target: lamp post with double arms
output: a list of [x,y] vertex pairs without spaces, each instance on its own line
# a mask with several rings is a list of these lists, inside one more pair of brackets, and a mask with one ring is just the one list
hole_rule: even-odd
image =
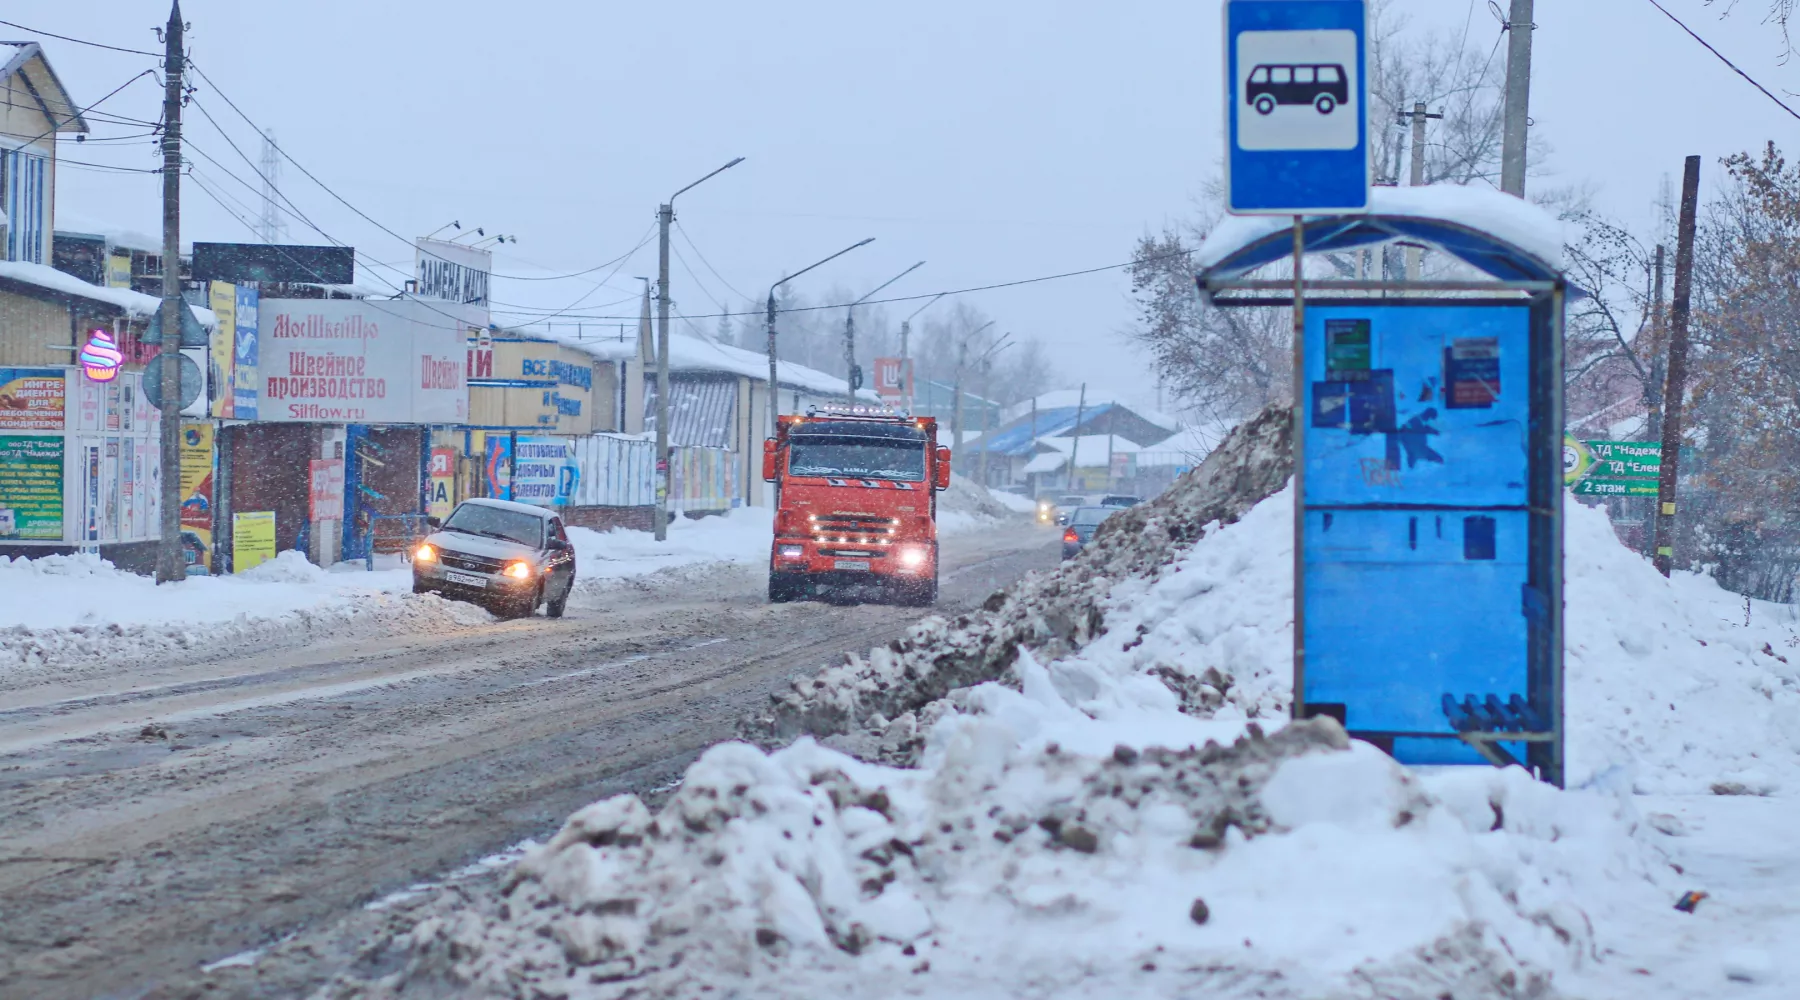
[[668,498],[670,473],[669,412],[669,320],[670,306],[669,285],[670,231],[673,220],[673,202],[680,195],[743,161],[744,157],[738,157],[678,191],[659,207],[658,217],[660,234],[658,292],[657,388],[656,452],[657,474],[657,495],[654,516],[654,534],[657,541],[667,540]]
[[875,237],[866,238],[791,274],[772,285],[768,292],[766,318],[769,373],[767,396],[769,436],[773,438],[777,433],[778,395],[776,309],[775,293],[781,286],[810,271],[848,252],[873,242]]

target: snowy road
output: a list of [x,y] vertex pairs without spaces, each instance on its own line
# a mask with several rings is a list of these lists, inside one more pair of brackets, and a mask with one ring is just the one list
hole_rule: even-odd
[[[445,635],[366,637],[296,648],[265,636],[253,655],[106,675],[82,673],[0,693],[0,994],[37,997],[184,996],[201,981],[200,966],[306,928],[323,942],[336,921],[375,895],[444,873],[528,836],[541,836],[577,806],[620,790],[647,791],[671,782],[703,747],[729,736],[736,719],[792,674],[889,639],[921,615],[917,610],[881,606],[765,605],[761,570],[735,565],[587,592],[564,618],[476,624]],[[946,540],[941,610],[969,607],[1032,568],[1055,564],[1052,533],[1022,526]],[[349,955],[325,954],[311,967],[289,961],[226,980],[224,995],[290,995]]]

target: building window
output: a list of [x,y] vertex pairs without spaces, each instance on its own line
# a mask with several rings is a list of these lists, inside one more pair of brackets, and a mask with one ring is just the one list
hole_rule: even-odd
[[24,150],[0,151],[0,205],[7,217],[5,260],[45,263],[45,238],[49,216],[47,171],[47,158]]

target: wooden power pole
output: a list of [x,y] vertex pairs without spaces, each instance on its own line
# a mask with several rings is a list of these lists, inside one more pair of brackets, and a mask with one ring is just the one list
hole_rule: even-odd
[[180,447],[181,415],[180,369],[181,311],[187,307],[182,298],[179,256],[179,207],[182,148],[181,143],[182,89],[185,69],[183,47],[184,26],[178,0],[174,1],[165,31],[165,94],[162,145],[163,220],[160,389],[161,399],[160,453],[160,538],[156,563],[157,583],[182,581],[186,574],[181,536]]
[[1664,393],[1655,560],[1656,567],[1666,578],[1672,571],[1679,454],[1682,432],[1693,261],[1699,180],[1700,156],[1688,156],[1685,162],[1678,228],[1672,305],[1670,311],[1667,382]]

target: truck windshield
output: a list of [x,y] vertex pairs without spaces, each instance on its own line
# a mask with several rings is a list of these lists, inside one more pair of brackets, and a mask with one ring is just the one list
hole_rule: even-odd
[[444,525],[444,529],[505,539],[536,547],[543,543],[543,519],[530,514],[481,504],[465,503],[458,507]]
[[921,443],[873,438],[796,438],[791,439],[788,473],[794,476],[869,479],[921,482],[925,479],[925,449]]

